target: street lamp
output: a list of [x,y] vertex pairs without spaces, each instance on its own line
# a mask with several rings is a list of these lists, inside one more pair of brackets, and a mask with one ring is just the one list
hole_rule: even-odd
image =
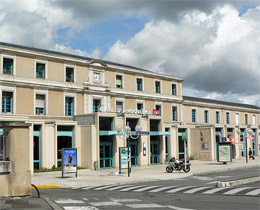
[[[246,151],[246,163],[248,163],[248,158],[247,143],[247,139],[253,132],[253,130],[248,128],[246,128],[244,132],[243,138],[245,142],[246,146],[245,144],[246,148],[245,149]],[[240,135],[241,134],[241,130],[237,130],[237,134]]]
[[[128,159],[128,177],[130,177],[130,161],[129,144],[129,137],[131,137],[133,139],[137,139],[139,136],[139,134],[137,133],[137,137],[133,137],[131,134],[131,129],[129,125],[129,122],[126,123],[128,124],[124,127],[124,131],[123,135],[121,134],[120,134],[122,130],[122,126],[121,125],[117,125],[115,128],[120,138],[124,138],[120,136],[124,136],[127,140],[127,145],[128,155],[127,153]],[[140,125],[136,125],[135,130],[137,132],[139,132],[143,129],[142,128]]]

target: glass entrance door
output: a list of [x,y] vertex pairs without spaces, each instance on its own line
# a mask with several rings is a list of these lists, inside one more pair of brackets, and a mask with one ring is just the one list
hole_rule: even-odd
[[100,146],[100,168],[112,168],[113,166],[113,157],[112,144],[106,143],[102,143]]
[[151,159],[151,164],[160,164],[160,142],[159,138],[161,137],[155,136],[151,136],[151,143],[150,147]]
[[131,166],[138,166],[138,139],[134,140],[130,140],[130,144],[131,158]]
[[33,155],[34,155],[33,157],[34,169],[40,169],[41,167],[41,163],[40,159],[41,155],[41,134],[40,129],[41,131],[41,126],[39,125],[34,125],[33,128],[34,126],[33,139]]
[[218,143],[220,143],[222,138],[222,133],[219,131],[215,133],[216,141],[216,160],[218,160]]

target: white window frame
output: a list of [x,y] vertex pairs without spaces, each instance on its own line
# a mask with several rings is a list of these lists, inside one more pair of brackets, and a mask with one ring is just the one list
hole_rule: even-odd
[[118,102],[122,102],[123,104],[123,110],[121,111],[125,111],[125,99],[123,98],[116,98],[115,101],[115,107],[114,105],[115,109],[115,112],[117,112],[116,102],[117,103]]
[[35,59],[34,70],[34,78],[38,79],[40,79],[36,77],[37,63],[44,64],[45,64],[45,79],[44,77],[45,80],[48,79],[48,61],[44,60],[41,60]]
[[155,102],[154,107],[154,109],[156,109],[156,105],[160,105],[161,107],[160,116],[163,116],[163,106],[162,102]]
[[3,67],[4,61],[3,63],[4,58],[11,59],[13,59],[13,75],[16,75],[16,56],[4,54],[1,54],[1,74],[3,74]]
[[145,101],[143,100],[137,100],[136,103],[136,111],[137,109],[137,104],[142,104],[143,106],[143,110],[145,110]]
[[[192,107],[191,110],[191,123],[197,123],[198,119],[198,109],[196,107]],[[196,111],[195,116],[195,122],[192,121],[192,111],[195,110]]]
[[70,117],[65,115],[66,114],[65,111],[66,101],[66,97],[71,97],[73,98],[74,108],[72,117],[73,116],[77,114],[77,94],[75,93],[71,93],[65,92],[64,95],[64,100],[63,115],[66,117]]
[[[171,95],[174,96],[178,96],[178,83],[172,82],[171,85]],[[172,87],[173,83],[176,87],[176,95],[173,95],[172,92]]]
[[[144,77],[136,76],[136,91],[137,91],[140,92],[138,91],[143,92],[144,90]],[[142,90],[140,91],[141,90],[137,90],[137,79],[141,79],[142,81]]]
[[[10,114],[16,114],[16,87],[10,87],[4,86],[0,86],[0,98],[1,108],[0,113],[2,113],[2,92],[4,91],[8,92],[12,92],[13,94],[13,100],[12,109],[12,113]],[[5,112],[4,114],[6,114]]]
[[256,125],[256,115],[252,115],[252,125]]
[[[210,123],[210,113],[208,109],[204,109],[203,114],[203,123],[208,124]],[[207,115],[208,119],[208,122],[205,122],[205,111],[209,112],[208,113],[208,117]]]
[[[155,79],[154,82],[154,90],[156,94],[162,94],[162,81],[157,79]],[[160,93],[157,93],[156,90],[156,82],[159,82],[160,84]]]
[[[125,84],[124,83],[124,74],[118,73],[116,73],[115,76],[115,88],[120,89],[124,89],[125,85],[124,87]],[[116,82],[116,78],[117,76],[121,76],[122,78],[122,88],[117,88],[116,85],[117,85]]]
[[34,110],[33,112],[35,116],[36,114],[35,110],[36,108],[36,95],[45,95],[45,114],[47,117],[48,113],[48,90],[44,90],[34,89]]
[[[174,122],[178,122],[179,120],[179,108],[177,104],[172,104],[171,107],[171,121]],[[177,108],[176,109],[176,113],[177,117],[176,116],[176,121],[173,120],[173,107]]]
[[73,71],[74,79],[73,83],[76,83],[76,65],[72,65],[66,64],[64,66],[64,80],[66,83],[66,68],[73,68]]

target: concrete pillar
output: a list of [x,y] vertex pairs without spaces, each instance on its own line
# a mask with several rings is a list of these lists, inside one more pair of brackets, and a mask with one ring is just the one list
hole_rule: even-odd
[[30,162],[29,131],[29,127],[32,125],[28,123],[5,123],[0,126],[4,128],[4,136],[6,144],[6,156],[8,156],[10,160],[11,166],[12,164],[12,169],[6,172],[2,173],[0,171],[0,197],[30,196],[31,194],[31,179]]

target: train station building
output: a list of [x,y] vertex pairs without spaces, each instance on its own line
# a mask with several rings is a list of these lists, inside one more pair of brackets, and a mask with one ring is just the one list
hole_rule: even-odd
[[[95,161],[101,169],[119,167],[119,147],[126,147],[127,141],[115,130],[118,125],[124,127],[128,122],[131,129],[131,135],[138,138],[128,140],[131,148],[131,166],[140,166],[165,163],[169,157],[184,158],[184,141],[187,141],[187,153],[189,158],[204,160],[217,160],[217,154],[216,149],[219,142],[230,141],[233,146],[233,158],[240,158],[245,156],[245,142],[253,151],[254,155],[260,156],[260,142],[259,138],[260,130],[260,110],[257,106],[185,96],[182,93],[182,78],[158,73],[131,66],[100,60],[57,52],[4,43],[0,43],[0,103],[2,104],[0,112],[0,124],[13,123],[28,123],[29,127],[29,155],[31,163],[31,172],[35,168],[50,168],[61,165],[61,156],[60,149],[65,148],[78,148],[78,165],[84,167],[93,169]],[[0,161],[6,159],[9,153],[5,149],[5,129],[0,128]],[[246,128],[252,129],[253,133],[248,138],[244,138],[244,132]],[[139,136],[135,131],[136,125],[140,125],[143,129]],[[237,130],[242,131],[238,135]]]

